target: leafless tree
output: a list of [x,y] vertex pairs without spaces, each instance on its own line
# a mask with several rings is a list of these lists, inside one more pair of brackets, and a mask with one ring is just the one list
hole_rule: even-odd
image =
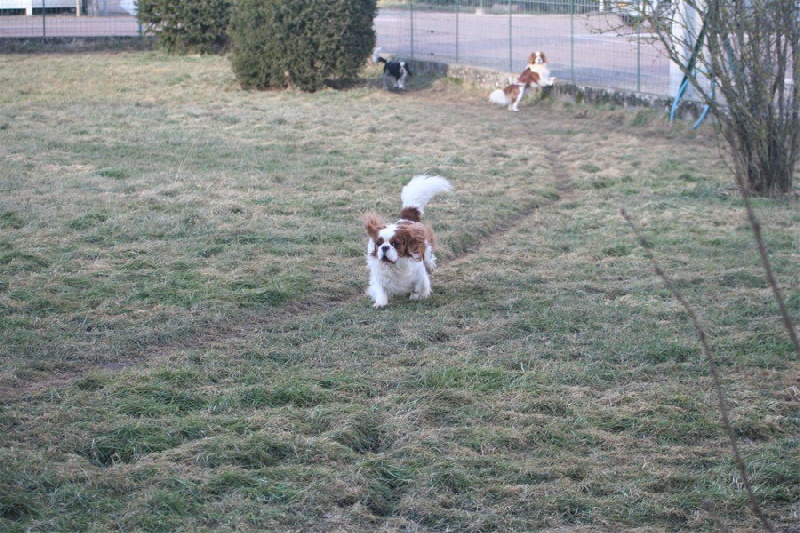
[[642,19],[652,27],[654,35],[663,45],[673,63],[679,66],[697,98],[709,106],[710,113],[715,117],[730,148],[737,182],[745,193],[761,196],[777,196],[791,193],[793,175],[800,152],[800,0],[675,0],[670,4],[668,0],[655,7],[651,4],[643,5]]

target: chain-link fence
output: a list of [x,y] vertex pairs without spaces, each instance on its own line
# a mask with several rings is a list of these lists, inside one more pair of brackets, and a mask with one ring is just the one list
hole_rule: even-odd
[[553,76],[573,83],[604,88],[664,95],[669,93],[670,62],[654,43],[646,25],[637,25],[635,19],[628,14],[634,11],[628,2],[602,3],[597,0],[430,0],[426,2],[412,1],[381,10],[376,22],[378,44],[385,53],[406,58],[465,64],[518,73],[525,68],[530,51],[540,50],[546,52]]
[[120,37],[137,36],[142,33],[135,17],[135,0],[0,0],[0,38],[73,37]]
[[[669,62],[650,41],[646,26],[630,25],[631,20],[620,11],[627,4],[619,0],[431,0],[424,2],[409,0],[390,7],[381,7],[375,21],[378,44],[385,54],[403,58],[478,66],[514,73],[524,69],[530,52],[541,49],[548,55],[552,75],[561,80],[587,86],[664,95],[669,95]],[[0,38],[27,37],[97,37],[142,35],[135,17],[135,0],[0,0]]]

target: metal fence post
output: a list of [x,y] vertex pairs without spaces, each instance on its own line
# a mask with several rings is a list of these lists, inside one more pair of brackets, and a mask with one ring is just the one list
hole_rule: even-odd
[[572,83],[575,84],[576,82],[575,78],[574,59],[574,40],[575,34],[574,27],[575,5],[575,0],[571,0],[570,7],[570,75]]
[[509,45],[509,67],[508,72],[514,72],[513,65],[513,34],[512,13],[512,0],[508,0],[509,22],[509,29],[508,33]]
[[410,5],[410,54],[411,58],[414,58],[414,2],[415,1],[411,0]]
[[455,49],[456,63],[459,63],[459,24],[460,4],[461,4],[460,0],[456,0],[456,24],[455,45]]
[[637,80],[637,92],[641,92],[641,21],[637,26]]

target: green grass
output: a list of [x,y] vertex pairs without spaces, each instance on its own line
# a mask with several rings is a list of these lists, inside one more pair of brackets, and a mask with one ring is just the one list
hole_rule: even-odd
[[[737,437],[760,504],[778,530],[797,525],[800,470],[797,363],[764,277],[741,204],[711,128],[669,124],[655,112],[634,112],[532,99],[514,114],[486,105],[484,92],[445,80],[415,79],[403,95],[381,90],[375,84],[313,93],[240,91],[224,57],[169,57],[146,51],[0,56],[0,374],[0,529],[6,531],[706,531],[716,529],[757,530],[724,435],[706,363],[686,313],[657,277],[619,212],[623,206],[638,222],[660,261],[699,314],[718,359]],[[425,209],[441,245],[431,299],[419,303],[396,298],[376,312],[365,295],[363,212],[374,211],[389,219],[398,214],[400,189],[412,175],[441,173],[456,186]],[[789,199],[756,201],[770,253],[791,314],[798,320],[797,201]]]

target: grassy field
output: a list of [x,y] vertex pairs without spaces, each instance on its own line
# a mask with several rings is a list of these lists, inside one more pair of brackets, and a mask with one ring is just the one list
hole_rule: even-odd
[[[695,132],[685,123],[671,127],[659,113],[531,99],[516,114],[485,104],[486,94],[451,81],[413,78],[405,94],[383,91],[370,82],[312,93],[240,91],[224,57],[166,57],[154,52],[0,55],[0,530],[12,532],[91,531],[753,531],[760,530],[750,511],[722,426],[707,366],[687,314],[658,278],[619,211],[625,207],[653,245],[655,255],[703,320],[732,406],[731,418],[759,503],[777,530],[797,529],[800,500],[800,370],[758,259],[750,228],[720,146],[708,123]],[[396,298],[378,312],[367,298],[362,213],[373,210],[390,219],[398,214],[400,188],[416,173],[442,174],[454,183],[455,192],[435,198],[425,211],[442,245],[431,299],[419,303]],[[800,318],[800,211],[796,200],[755,201],[776,273],[794,319]]]

